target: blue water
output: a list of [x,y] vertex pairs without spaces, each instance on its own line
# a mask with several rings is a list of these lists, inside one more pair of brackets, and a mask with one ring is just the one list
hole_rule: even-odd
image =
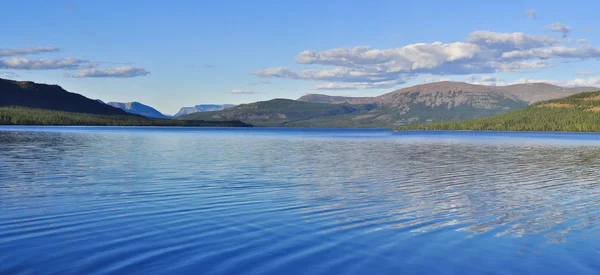
[[600,274],[600,134],[554,133],[427,132],[420,131],[395,133],[384,130],[300,129],[147,128],[128,127],[0,127],[0,274],[385,274]]

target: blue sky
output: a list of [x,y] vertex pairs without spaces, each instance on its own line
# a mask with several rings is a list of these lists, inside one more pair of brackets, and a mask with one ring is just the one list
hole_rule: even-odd
[[94,1],[20,0],[3,3],[0,44],[0,78],[58,84],[70,91],[106,101],[138,101],[152,106],[167,114],[174,114],[181,107],[209,103],[244,103],[275,98],[297,98],[308,93],[359,96],[377,95],[407,86],[442,80],[452,80],[494,85],[544,81],[565,86],[600,86],[600,20],[597,15],[600,5],[599,1],[421,1],[196,1],[112,0]]

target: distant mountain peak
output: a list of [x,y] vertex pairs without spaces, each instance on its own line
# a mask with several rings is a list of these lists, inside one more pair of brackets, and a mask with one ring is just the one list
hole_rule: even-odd
[[119,108],[129,113],[134,114],[140,115],[151,118],[157,118],[166,119],[171,117],[163,114],[154,108],[136,101],[131,102],[122,103],[118,102],[109,102],[105,104],[118,108]]
[[194,113],[198,112],[202,112],[215,111],[223,110],[234,107],[237,105],[229,104],[200,104],[192,107],[182,107],[177,114],[174,115],[174,117],[177,117]]

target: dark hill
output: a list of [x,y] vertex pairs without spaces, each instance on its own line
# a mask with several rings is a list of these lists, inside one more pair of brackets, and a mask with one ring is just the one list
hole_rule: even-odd
[[56,85],[39,84],[27,81],[17,81],[0,79],[0,107],[13,106],[69,112],[110,115],[127,115],[128,113],[118,108],[113,107],[75,93],[71,93]]

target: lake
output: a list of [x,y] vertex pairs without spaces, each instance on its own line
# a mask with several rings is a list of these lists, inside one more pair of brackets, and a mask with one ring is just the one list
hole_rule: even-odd
[[600,274],[600,134],[463,132],[410,132],[392,133],[386,130],[223,128],[0,127],[0,274],[111,274],[527,274]]

